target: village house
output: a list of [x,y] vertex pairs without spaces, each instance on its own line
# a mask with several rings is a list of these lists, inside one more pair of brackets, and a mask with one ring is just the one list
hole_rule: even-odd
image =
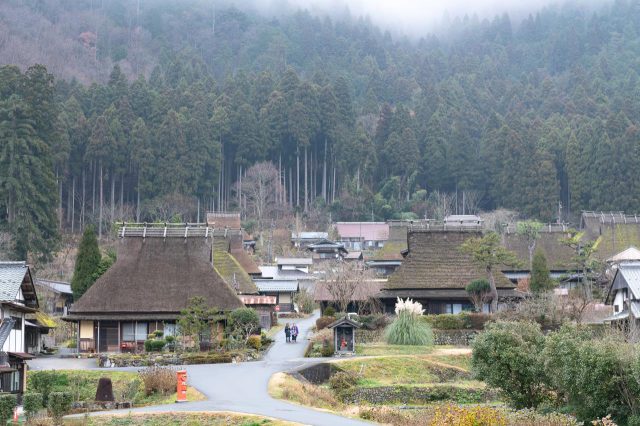
[[78,348],[80,352],[140,352],[144,350],[144,342],[149,334],[161,329],[165,335],[176,335],[176,319],[194,297],[203,297],[207,305],[223,313],[245,306],[239,298],[235,289],[217,273],[212,262],[213,258],[214,230],[206,226],[183,226],[170,227],[124,227],[120,230],[117,245],[117,260],[86,292],[69,310],[69,314],[62,319],[78,324]]
[[341,260],[349,253],[342,243],[338,243],[327,239],[323,240],[307,246],[306,250],[310,252],[314,263],[317,263],[334,260]]
[[73,294],[70,283],[66,282],[55,281],[36,278],[35,283],[40,298],[41,304],[40,309],[48,314],[60,316],[64,315],[73,302]]
[[640,260],[631,260],[619,263],[607,295],[606,303],[613,306],[614,314],[604,320],[604,322],[614,324],[627,329],[632,326],[637,328],[640,321]]
[[387,276],[395,272],[402,263],[404,258],[403,254],[407,249],[407,230],[410,223],[406,221],[389,221],[389,238],[382,248],[369,253],[364,259],[366,267],[374,271],[376,275],[383,277]]
[[328,232],[301,232],[297,233],[293,231],[291,235],[291,240],[292,246],[298,248],[302,249],[306,249],[310,245],[321,241],[329,238]]
[[[386,280],[378,279],[363,281],[353,288],[353,292],[350,297],[350,302],[347,307],[347,312],[352,313],[371,313],[371,311],[375,311],[379,304],[378,299],[380,291],[386,282]],[[331,291],[330,284],[325,281],[319,281],[315,287],[314,296],[314,300],[319,304],[321,313],[324,314],[325,309],[330,306],[337,310],[337,301],[336,294],[344,293],[344,289],[333,292]]]
[[[420,229],[408,228],[408,248],[402,264],[383,286],[380,295],[386,312],[393,312],[397,298],[411,298],[421,303],[429,314],[458,313],[465,310],[472,310],[473,306],[465,289],[470,282],[477,279],[487,279],[486,271],[474,263],[470,255],[461,252],[460,247],[467,239],[481,236],[481,231],[468,229],[446,230],[432,228],[428,230],[421,226]],[[514,284],[500,271],[496,269],[494,273],[499,299],[499,309],[507,302],[521,297]],[[484,308],[488,311],[488,303]]]
[[309,258],[300,258],[276,257],[276,265],[263,265],[259,266],[261,273],[260,279],[285,280],[293,280],[297,281],[301,290],[312,290],[317,277],[310,271],[313,264],[313,259]]
[[335,229],[338,236],[336,242],[341,243],[347,250],[352,251],[375,250],[383,247],[389,237],[389,225],[384,222],[336,222]]
[[[0,355],[0,391],[4,393],[11,393],[21,395],[26,387],[26,361],[34,357],[27,352],[26,337],[29,327],[37,327],[37,325],[27,323],[26,316],[37,312],[39,307],[34,282],[30,268],[25,262],[0,262],[0,344],[2,348]],[[39,334],[37,329],[35,334]]]

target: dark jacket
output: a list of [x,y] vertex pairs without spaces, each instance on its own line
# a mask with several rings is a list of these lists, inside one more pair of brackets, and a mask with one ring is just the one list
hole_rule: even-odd
[[289,326],[286,326],[284,329],[285,334],[286,336],[290,336],[291,330]]

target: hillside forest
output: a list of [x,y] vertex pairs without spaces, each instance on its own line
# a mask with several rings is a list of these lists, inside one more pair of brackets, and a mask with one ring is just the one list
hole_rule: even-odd
[[304,218],[324,217],[328,220],[381,220],[405,218],[437,218],[447,213],[471,213],[499,208],[516,209],[524,218],[570,221],[582,210],[640,211],[640,78],[640,0],[619,0],[590,9],[578,4],[545,7],[516,22],[507,13],[488,20],[466,15],[449,19],[437,33],[417,39],[394,35],[346,12],[332,18],[292,9],[269,17],[239,5],[189,0],[178,3],[164,0],[113,1],[8,0],[0,4],[0,219],[5,243],[17,259],[50,257],[63,232],[77,233],[91,223],[102,236],[114,221],[203,220],[205,210],[243,211],[243,218],[263,224],[298,213]]

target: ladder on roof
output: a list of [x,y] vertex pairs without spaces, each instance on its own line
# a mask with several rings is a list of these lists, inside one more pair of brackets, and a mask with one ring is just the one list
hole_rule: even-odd
[[4,367],[8,366],[8,356],[6,352],[2,351],[4,344],[9,336],[12,329],[16,321],[10,317],[5,317],[0,324],[0,366]]

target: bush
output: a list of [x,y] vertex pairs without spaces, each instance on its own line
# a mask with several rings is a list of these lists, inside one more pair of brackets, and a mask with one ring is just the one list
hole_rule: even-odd
[[177,387],[177,379],[175,370],[169,367],[153,366],[155,367],[149,367],[139,371],[139,376],[143,383],[146,396],[150,395],[154,393],[158,393],[165,395],[175,392]]
[[385,332],[385,339],[388,344],[405,345],[434,345],[434,336],[431,328],[426,322],[421,320],[419,316],[407,310],[401,310],[395,319],[387,328]]
[[483,330],[488,322],[492,320],[492,316],[490,314],[480,313],[466,313],[462,315],[465,324],[465,328],[475,330]]
[[146,340],[144,343],[144,347],[146,352],[159,352],[163,350],[166,344],[166,341],[162,339],[155,339],[151,340]]
[[431,325],[434,329],[441,330],[452,330],[465,329],[466,325],[463,316],[458,314],[441,314],[439,315],[426,315],[422,317],[423,321],[424,321]]
[[332,357],[334,353],[334,348],[332,344],[331,344],[329,340],[324,340],[322,345],[321,354],[324,357]]
[[330,306],[328,306],[328,307],[324,309],[323,316],[328,317],[334,317],[336,313],[334,308]]
[[542,356],[545,341],[539,325],[531,322],[496,322],[487,326],[486,330],[475,338],[473,344],[472,366],[478,378],[486,382],[489,386],[500,389],[503,394],[515,408],[535,407],[549,397],[544,385],[545,379]]
[[43,396],[39,393],[30,392],[24,394],[23,399],[23,406],[25,414],[27,421],[29,421],[35,417],[39,411],[39,410],[43,408]]
[[152,334],[157,338],[159,338],[163,336],[164,334],[165,333],[161,330],[157,330]]
[[70,393],[64,392],[51,392],[49,396],[48,406],[50,414],[54,420],[54,424],[59,425],[63,425],[62,420],[63,416],[67,414],[71,410],[72,397]]
[[229,326],[232,334],[243,341],[249,338],[250,334],[260,328],[259,316],[255,310],[251,308],[238,308],[229,313]]
[[329,380],[329,386],[335,393],[339,397],[343,399],[351,393],[354,388],[357,381],[357,377],[353,374],[349,372],[343,371],[339,371],[332,375]]
[[316,320],[316,330],[319,331],[325,328],[336,320],[335,317],[329,316],[322,316]]
[[250,335],[247,341],[247,346],[254,349],[259,350],[262,348],[262,341],[261,336],[256,335],[252,335],[251,337]]
[[17,399],[16,395],[10,394],[4,394],[0,396],[0,424],[5,425],[8,420],[12,419],[15,407],[17,406]]
[[594,338],[592,331],[574,326],[563,326],[558,332],[550,333],[546,340],[543,356],[545,370],[549,385],[559,394],[564,396],[564,400],[580,421],[588,421],[611,414],[617,422],[628,423],[628,417],[632,412],[633,407],[639,405],[640,385],[636,379],[638,366],[633,346],[623,342],[622,336],[608,336],[604,338]]
[[358,321],[362,323],[364,328],[371,330],[376,330],[385,328],[389,323],[389,318],[382,314],[373,314],[371,315],[359,316]]
[[48,407],[48,401],[49,395],[55,385],[68,385],[68,378],[66,374],[54,371],[34,371],[28,373],[28,389],[41,394],[43,399],[43,405]]

